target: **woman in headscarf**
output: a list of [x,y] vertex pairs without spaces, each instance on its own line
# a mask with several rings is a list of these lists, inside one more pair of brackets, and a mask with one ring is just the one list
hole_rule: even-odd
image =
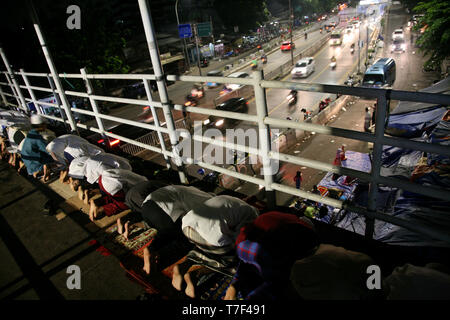
[[92,144],[83,138],[76,135],[68,134],[57,137],[48,144],[46,149],[50,154],[54,160],[64,166],[60,173],[60,182],[66,182],[68,172],[68,168],[72,160],[80,157],[87,156],[93,156],[104,152],[103,149]]

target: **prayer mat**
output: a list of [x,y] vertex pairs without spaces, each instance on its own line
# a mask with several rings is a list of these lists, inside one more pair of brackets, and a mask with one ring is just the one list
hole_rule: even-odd
[[101,241],[106,248],[107,248],[117,256],[119,257],[124,256],[130,253],[142,259],[143,259],[143,249],[149,246],[157,232],[157,230],[152,228],[144,228],[134,224],[129,227],[129,231],[128,240],[121,234],[119,234],[117,230],[118,228],[116,223],[105,230],[103,234],[99,236],[99,241]]

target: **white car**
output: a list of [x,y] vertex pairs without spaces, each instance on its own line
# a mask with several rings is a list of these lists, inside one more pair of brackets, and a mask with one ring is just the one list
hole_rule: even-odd
[[310,75],[311,73],[315,71],[315,61],[313,57],[308,57],[300,60],[296,63],[291,73],[292,74],[292,78],[306,77]]
[[353,25],[349,24],[351,25],[347,25],[346,30],[347,33],[351,33],[352,32],[354,28]]
[[402,29],[398,29],[394,30],[394,31],[392,35],[392,40],[400,39],[403,40],[404,38],[404,33]]
[[[249,77],[249,74],[245,72],[236,72],[227,76],[227,77],[236,78],[245,78]],[[235,90],[240,88],[244,86],[245,85],[239,84],[226,84],[226,88],[230,90]]]

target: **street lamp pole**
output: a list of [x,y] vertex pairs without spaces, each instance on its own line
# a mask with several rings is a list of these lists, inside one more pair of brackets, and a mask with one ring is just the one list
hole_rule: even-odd
[[294,65],[293,52],[293,38],[292,34],[293,24],[293,12],[291,0],[289,0],[290,14],[290,39],[291,45],[290,43],[291,59],[291,64]]
[[358,36],[358,74],[362,73],[360,71],[360,48],[361,46],[360,37],[361,21],[358,26],[359,33]]
[[[188,56],[186,40],[187,39],[183,38],[183,53],[185,56],[185,60],[187,64],[188,68],[189,70],[190,68],[189,58]],[[175,10],[177,22],[177,26],[180,25],[178,13],[178,1],[180,0],[176,0],[175,6]]]

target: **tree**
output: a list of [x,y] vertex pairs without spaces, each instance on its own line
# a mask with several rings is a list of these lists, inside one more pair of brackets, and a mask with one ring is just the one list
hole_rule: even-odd
[[415,28],[417,30],[425,25],[425,30],[422,35],[418,38],[417,43],[424,55],[429,55],[429,59],[425,63],[425,68],[437,68],[441,65],[442,61],[450,55],[450,3],[445,1],[437,0],[432,0],[428,2],[421,2],[414,8],[414,12],[419,13],[424,13],[424,17],[420,19],[419,23]]
[[246,32],[249,30],[253,30],[269,19],[266,15],[267,12],[266,7],[265,0],[227,0],[229,1],[215,0],[214,6],[227,29],[232,30],[234,26],[239,26],[239,30]]

